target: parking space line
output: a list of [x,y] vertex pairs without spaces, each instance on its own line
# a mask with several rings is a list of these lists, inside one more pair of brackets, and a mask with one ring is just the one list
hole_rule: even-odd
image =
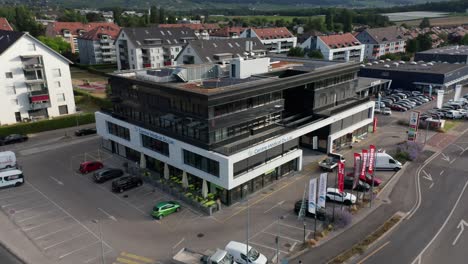
[[42,204],[40,204],[40,205],[27,208],[15,211],[15,213],[18,213],[33,209],[39,208],[45,206],[49,204],[49,202]]
[[93,245],[101,241],[99,240],[97,241],[96,241],[90,244],[86,245],[82,247],[69,252],[63,255],[59,256],[59,259],[61,259],[74,253],[84,249]]
[[32,239],[37,240],[38,240],[46,237],[60,232],[63,231],[67,230],[75,226],[76,223],[74,223],[70,224],[71,225],[65,227],[51,232],[40,236]]
[[30,197],[26,198],[23,200],[7,204],[3,205],[1,205],[1,208],[5,208],[10,206],[20,204],[25,202],[29,202],[30,200],[34,200],[38,198],[36,197]]
[[[279,224],[290,228],[294,228],[300,230],[304,230],[304,228],[300,228],[295,226],[287,225],[289,224],[280,223]],[[308,229],[305,230],[312,231],[314,230]]]
[[185,239],[185,237],[183,238],[177,243],[171,248],[174,249],[182,243]]
[[[85,263],[89,263],[97,259],[97,258],[101,258],[102,256],[100,255],[89,259],[83,262]],[[107,251],[106,250],[103,254],[104,256],[113,251],[111,250]]]
[[85,231],[86,232],[83,232],[77,235],[73,236],[61,241],[49,246],[45,247],[44,250],[47,250],[51,248],[67,242],[79,237],[80,237],[86,234],[90,234],[89,233]]
[[[280,235],[278,236],[282,238],[283,238],[297,242],[301,242],[303,241],[299,241],[299,240],[284,236]],[[271,233],[263,231],[261,232],[263,233],[277,237],[276,236],[278,235],[276,234]]]
[[2,197],[0,197],[0,200],[11,198],[13,198],[25,195],[31,193],[36,192],[33,190],[31,191],[22,193],[10,196]]
[[[266,248],[272,250],[274,250],[276,253],[276,248],[273,248],[259,243],[253,242],[252,243],[249,239],[249,244],[251,244]],[[287,254],[289,253],[280,249],[279,252],[286,254]]]
[[123,251],[120,255],[125,257],[133,259],[146,263],[154,263],[154,259],[153,261],[152,259],[141,256],[140,256],[133,254],[124,252]]
[[15,222],[20,223],[21,223],[28,220],[33,219],[37,217],[39,217],[55,211],[61,211],[57,209],[59,208],[54,208],[54,209],[44,212],[42,212],[38,214],[28,217],[24,218]]
[[29,228],[23,229],[23,231],[27,231],[26,232],[36,228],[39,227],[52,223],[62,220],[63,220],[69,217],[68,215],[66,216],[43,223],[40,224]]
[[126,259],[119,257],[118,256],[117,260],[119,263],[130,264],[140,264],[142,263],[138,262],[132,260]]

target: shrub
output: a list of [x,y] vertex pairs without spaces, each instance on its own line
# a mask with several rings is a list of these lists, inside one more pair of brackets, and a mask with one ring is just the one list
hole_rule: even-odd
[[[334,223],[334,227],[337,228],[343,228],[351,224],[352,220],[352,215],[348,210],[344,209],[340,210],[341,209],[337,209],[336,211],[335,209]],[[333,215],[329,212],[327,213],[331,215],[328,216],[329,219],[333,219]]]
[[75,96],[79,96],[76,101],[77,104],[82,103],[86,101],[88,101],[95,105],[96,105],[101,108],[109,109],[112,108],[112,104],[110,100],[93,96],[93,95],[85,91],[74,89],[74,94]]
[[413,161],[417,159],[422,152],[423,148],[422,144],[412,141],[407,141],[405,142],[397,145],[396,154],[396,159],[399,160],[400,157],[404,162],[408,160]]

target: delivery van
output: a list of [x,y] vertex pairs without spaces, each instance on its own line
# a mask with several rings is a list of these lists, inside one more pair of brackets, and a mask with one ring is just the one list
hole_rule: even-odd
[[5,170],[0,172],[0,188],[13,186],[15,187],[19,186],[24,183],[24,179],[23,172],[19,170],[15,169],[11,169],[13,170]]
[[225,249],[229,254],[233,256],[234,260],[236,263],[245,264],[267,264],[268,260],[267,259],[264,255],[260,253],[254,248],[249,245],[248,250],[249,250],[248,255],[248,260],[246,255],[247,245],[239,242],[231,241],[226,245]]
[[17,163],[15,153],[11,151],[3,151],[5,152],[0,152],[0,170],[12,168],[15,168],[17,164],[16,165],[16,161]]
[[376,153],[375,168],[375,170],[392,170],[397,171],[401,169],[402,168],[402,164],[386,153]]

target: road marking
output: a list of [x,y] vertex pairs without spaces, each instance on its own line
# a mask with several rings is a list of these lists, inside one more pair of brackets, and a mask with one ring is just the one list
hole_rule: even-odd
[[99,241],[97,241],[93,243],[89,244],[75,250],[69,252],[65,254],[60,256],[59,259],[61,259],[67,256],[79,251],[91,246],[101,241],[100,239]]
[[142,264],[139,262],[135,261],[119,257],[116,259],[119,263],[128,264]]
[[465,149],[462,147],[456,144],[452,144],[454,143],[451,144],[461,149],[462,151],[460,155],[464,153],[463,152],[467,149]]
[[49,176],[49,178],[50,178],[58,184],[63,186],[65,184],[63,182],[59,180],[52,176]]
[[448,162],[450,162],[450,157],[446,155],[443,153],[441,153],[443,157],[442,160],[444,160]]
[[424,177],[423,175],[423,178],[428,180],[432,182],[433,180],[431,174],[428,174],[424,169],[423,172],[425,175]]
[[462,219],[461,220],[459,224],[458,223],[457,229],[460,229],[460,232],[459,233],[453,242],[452,245],[455,246],[458,240],[464,231],[464,227],[467,226],[468,228],[468,223]]
[[455,158],[448,163],[451,164],[458,158]]
[[430,190],[434,185],[433,181],[429,187]]
[[444,171],[443,169],[440,173],[441,176],[444,172]]
[[123,251],[120,255],[125,257],[133,259],[146,263],[154,263],[154,260],[153,260],[149,258],[144,257],[129,253],[124,252]]
[[33,219],[37,217],[45,215],[55,211],[61,211],[56,208],[53,209],[45,212],[42,212],[38,214],[28,217],[21,219],[15,222],[20,223],[21,223],[28,220]]
[[449,214],[441,227],[432,239],[419,254],[416,259],[411,263],[414,264],[417,259],[419,258],[419,264],[421,261],[421,257],[422,255],[427,249],[435,240],[442,231],[450,219],[459,203],[468,185],[468,180],[467,180],[459,196],[450,213]]
[[13,198],[21,196],[35,192],[34,190],[31,191],[22,193],[11,196],[0,197],[0,200],[6,199]]
[[[296,242],[294,242],[290,248],[289,251],[292,252],[297,244],[299,243]],[[300,243],[302,242],[298,242]]]
[[388,241],[382,245],[378,248],[372,252],[356,264],[361,264],[363,263],[372,256],[382,249],[390,243],[390,241]]
[[[280,222],[279,224],[290,228],[294,228],[299,230],[303,230],[305,229],[294,226],[286,224]],[[306,228],[306,230],[311,231],[313,230],[311,230]]]
[[[249,245],[251,244],[266,248],[272,250],[274,250],[276,253],[276,248],[274,248],[261,244],[255,242],[251,242],[249,239]],[[278,251],[281,253],[287,254],[288,252],[281,250]]]
[[38,227],[39,227],[52,223],[63,220],[69,217],[70,216],[65,216],[63,217],[62,217],[55,219],[54,220],[39,224],[40,225],[36,225],[32,227],[23,229],[23,231],[29,231]]
[[269,209],[263,212],[266,213],[270,211],[276,207],[282,205],[285,201],[284,200],[279,202]]
[[182,243],[185,239],[186,238],[182,238],[181,240],[172,247],[174,249]]
[[43,250],[47,250],[53,247],[60,245],[60,244],[65,243],[81,236],[82,236],[89,233],[87,232],[83,232],[81,233],[73,236],[61,241],[51,245],[44,248],[43,249]]
[[100,208],[96,208],[99,210],[103,213],[109,218],[114,221],[117,221],[117,219],[113,216],[108,213],[102,209]]
[[34,197],[29,197],[27,198],[26,198],[23,200],[12,203],[6,204],[1,206],[1,208],[3,208],[18,204],[19,204],[30,201],[31,200],[35,200],[38,198]]
[[35,206],[27,208],[21,210],[17,210],[16,209],[15,214],[18,213],[33,209],[39,208],[45,206],[49,204],[49,202],[45,203]]
[[[97,259],[98,258],[102,258],[102,256],[98,256],[91,258],[83,262],[85,263],[89,263]],[[107,255],[109,253],[113,251],[111,250],[107,251],[106,250],[103,254],[103,255]]]
[[54,231],[40,236],[38,237],[33,238],[34,240],[38,240],[54,234],[58,233],[62,231],[67,230],[75,226],[75,223],[74,223],[70,225],[60,229]]
[[299,241],[299,240],[284,236],[271,233],[270,232],[262,231],[262,233],[274,236],[276,237],[277,236],[281,238],[287,239],[292,241],[299,242],[299,243],[303,241]]

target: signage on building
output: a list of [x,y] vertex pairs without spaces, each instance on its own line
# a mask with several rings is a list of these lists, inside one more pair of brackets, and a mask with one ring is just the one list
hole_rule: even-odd
[[419,123],[419,118],[420,112],[414,111],[410,113],[409,125],[408,134],[408,140],[411,141],[415,141]]
[[256,148],[248,152],[249,157],[250,156],[255,155],[262,152],[277,146],[287,142],[291,140],[294,137],[290,136],[286,136],[272,141],[272,142],[262,146]]
[[320,176],[318,190],[318,199],[317,203],[318,207],[323,208],[325,208],[326,199],[327,179],[328,174],[326,173],[321,173]]
[[174,141],[171,139],[156,133],[143,129],[139,127],[135,126],[135,130],[139,132],[139,133],[155,139],[169,144],[174,144]]
[[345,168],[345,164],[342,162],[338,162],[338,188],[340,193],[343,193],[344,191],[344,182]]
[[316,210],[316,194],[317,180],[318,179],[314,178],[309,181],[309,191],[308,208],[308,212],[314,214],[315,214]]

